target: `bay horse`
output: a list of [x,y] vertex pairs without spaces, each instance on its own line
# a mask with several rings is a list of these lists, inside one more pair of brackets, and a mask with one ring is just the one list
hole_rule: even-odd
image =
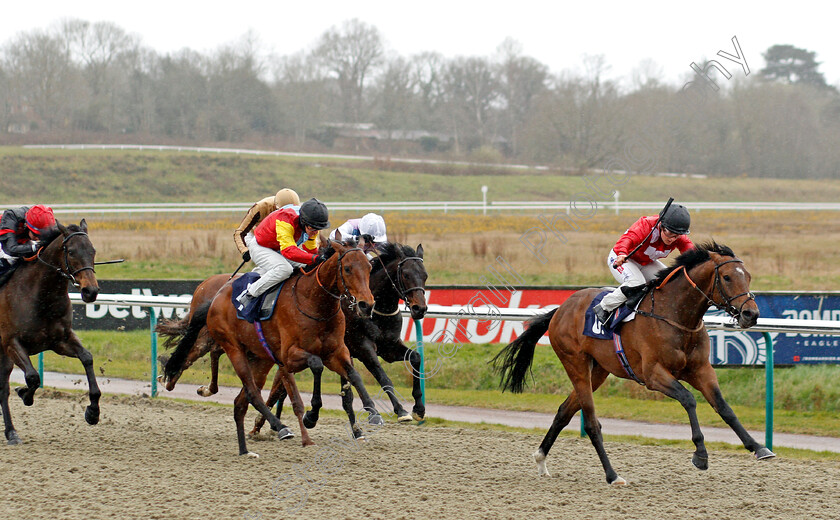
[[53,228],[44,232],[41,237],[42,246],[35,255],[18,265],[6,284],[0,288],[0,409],[3,415],[7,444],[14,445],[22,442],[12,423],[8,401],[10,390],[9,377],[15,364],[24,371],[26,386],[17,388],[17,393],[27,407],[34,403],[34,394],[41,382],[38,373],[28,357],[49,350],[65,356],[78,358],[84,367],[88,382],[90,403],[84,414],[86,422],[93,425],[98,423],[100,414],[99,403],[101,393],[96,381],[92,356],[72,330],[72,308],[68,293],[68,282],[79,287],[83,302],[90,303],[97,299],[99,288],[94,269],[95,249],[88,237],[85,219],[78,224],[65,227],[59,223]]
[[713,305],[726,311],[744,328],[754,326],[760,313],[749,287],[751,275],[729,247],[710,242],[681,254],[672,267],[663,270],[649,283],[634,320],[623,324],[620,333],[629,368],[624,367],[611,340],[601,340],[583,335],[586,311],[593,299],[602,290],[593,288],[577,291],[559,307],[531,320],[523,334],[503,349],[492,361],[501,376],[501,388],[521,392],[534,355],[536,343],[547,331],[554,351],[562,363],[573,386],[572,392],[560,406],[551,426],[533,457],[537,463],[539,475],[549,476],[545,460],[560,431],[568,424],[575,413],[582,409],[585,429],[598,455],[610,485],[625,485],[626,481],[615,473],[604,449],[600,424],[596,416],[592,394],[610,374],[629,379],[633,376],[650,390],[658,391],[678,401],[687,412],[696,449],[691,462],[700,470],[708,469],[708,455],[697,417],[695,397],[678,380],[684,381],[699,391],[721,417],[733,430],[747,449],[759,460],[775,457],[773,453],[750,436],[722,396],[714,369],[710,363],[710,340],[703,321],[704,314]]
[[[360,317],[344,305],[346,322],[345,343],[353,357],[361,360],[389,396],[399,421],[422,420],[426,414],[420,387],[420,357],[417,352],[408,348],[400,339],[402,323],[398,301],[404,301],[414,319],[421,319],[426,313],[425,284],[428,277],[423,262],[423,249],[421,244],[414,250],[410,246],[394,243],[385,243],[377,248],[377,254],[371,261],[370,288],[376,302],[371,318]],[[185,333],[191,315],[200,304],[210,300],[230,277],[226,275],[214,275],[201,283],[194,292],[189,312],[184,318],[160,321],[156,331],[166,337],[165,346],[174,345]],[[379,362],[378,355],[388,362],[407,361],[412,365],[413,384],[412,395],[416,400],[410,417],[394,394],[393,385]],[[224,352],[204,330],[187,356],[181,371],[192,365],[196,360],[209,353],[211,360],[211,382],[198,388],[199,395],[210,396],[218,392],[218,360]],[[304,425],[309,429],[316,425],[322,404],[320,386],[323,364],[317,356],[310,356],[307,362],[315,377],[311,410],[305,413]],[[276,415],[280,416],[285,395],[281,377],[276,376],[267,405],[278,404]],[[352,400],[349,385],[342,381],[343,405],[353,423]],[[166,388],[172,391],[182,371],[166,379]],[[266,420],[259,415],[252,434],[257,433]],[[357,438],[362,434],[358,428],[353,429]]]
[[274,313],[270,319],[262,322],[262,339],[253,324],[236,318],[236,311],[231,302],[231,284],[227,283],[217,292],[211,301],[200,304],[192,315],[187,330],[164,368],[164,376],[168,379],[180,373],[187,357],[204,327],[214,343],[221,347],[230,360],[244,386],[234,401],[234,411],[240,455],[255,455],[247,451],[244,430],[244,419],[249,402],[266,418],[281,439],[289,438],[292,434],[267,407],[260,393],[270,369],[277,363],[279,376],[292,400],[293,408],[300,425],[303,446],[313,445],[303,422],[304,409],[293,375],[307,367],[307,361],[313,355],[323,360],[323,364],[351,382],[361,395],[371,423],[382,424],[382,420],[352,363],[349,352],[343,340],[345,324],[344,315],[341,311],[341,301],[348,299],[359,313],[370,313],[374,303],[369,288],[370,264],[361,248],[331,240],[327,259],[309,272],[292,276],[282,287]]
[[[344,309],[347,320],[345,340],[352,356],[360,360],[373,375],[390,400],[399,422],[420,421],[424,419],[425,411],[420,383],[420,355],[406,346],[401,339],[401,334],[403,319],[400,313],[400,299],[407,305],[413,319],[422,319],[427,309],[425,298],[425,283],[428,277],[424,267],[422,245],[418,245],[416,251],[410,247],[396,243],[383,243],[377,250],[378,255],[371,260],[373,266],[370,279],[370,286],[376,302],[371,318],[361,317]],[[390,363],[398,361],[411,363],[412,369],[412,395],[415,401],[411,415],[407,413],[395,394],[393,384],[379,362],[379,357]],[[316,425],[322,403],[320,394],[322,369],[313,363],[312,371],[314,376],[313,393],[310,410],[305,415],[306,426],[311,428]],[[341,383],[342,406],[353,424],[354,420],[352,389],[343,378]],[[281,412],[285,394],[282,385],[275,379],[267,404],[277,403],[277,416]],[[258,433],[265,421],[262,417],[257,417],[252,434]],[[361,432],[354,428],[354,434],[359,439]]]

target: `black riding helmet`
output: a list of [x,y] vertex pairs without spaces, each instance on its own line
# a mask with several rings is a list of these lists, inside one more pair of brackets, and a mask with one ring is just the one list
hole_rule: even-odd
[[661,219],[660,224],[667,230],[672,233],[682,235],[687,235],[691,232],[689,231],[690,223],[690,216],[688,210],[683,206],[679,204],[672,204],[668,209]]
[[305,202],[300,206],[299,217],[302,225],[312,227],[318,230],[327,229],[330,225],[328,211],[324,203],[315,198],[311,198]]

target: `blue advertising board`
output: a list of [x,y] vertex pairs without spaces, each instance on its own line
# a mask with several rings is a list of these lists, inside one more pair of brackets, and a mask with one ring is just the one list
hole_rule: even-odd
[[[840,321],[840,293],[760,293],[756,295],[756,301],[762,318]],[[774,348],[774,360],[777,365],[840,363],[840,336],[806,334],[770,333]],[[763,364],[765,359],[765,342],[761,333],[747,332],[709,331],[711,342],[711,362],[717,365],[744,365]],[[720,310],[707,315],[721,315]]]

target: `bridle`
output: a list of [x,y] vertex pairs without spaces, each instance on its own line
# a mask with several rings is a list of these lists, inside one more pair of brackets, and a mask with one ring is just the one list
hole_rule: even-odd
[[45,248],[40,248],[36,254],[36,257],[39,262],[53,269],[63,277],[67,279],[76,287],[81,287],[76,278],[76,275],[80,272],[87,270],[95,271],[93,265],[84,266],[73,271],[70,265],[67,246],[67,242],[74,236],[83,236],[87,237],[87,233],[82,231],[78,231],[71,233],[64,238],[62,242],[62,247],[64,255],[64,270],[59,266],[55,266],[41,258],[41,251]]
[[[405,288],[403,281],[403,266],[407,261],[414,260],[423,263],[423,258],[415,256],[403,258],[397,265],[396,282],[392,279],[384,262],[381,256],[376,256],[382,266],[383,270],[391,285],[399,297],[403,300],[406,310],[408,310],[408,294],[414,291],[420,290],[425,292],[424,286],[417,286],[409,288]],[[392,316],[399,313],[399,306],[398,304],[396,310],[389,313],[379,312],[374,308],[372,312],[379,315],[386,316]]]
[[[744,306],[750,301],[755,301],[755,296],[750,290],[730,297],[726,292],[721,280],[720,267],[730,263],[743,263],[741,259],[734,258],[715,265],[714,283],[711,290],[708,294],[698,287],[696,283],[692,280],[684,265],[673,271],[656,287],[651,292],[651,312],[636,310],[637,314],[661,320],[679,329],[690,332],[698,332],[704,325],[702,317],[697,327],[690,329],[668,318],[655,314],[654,310],[655,302],[654,298],[656,290],[661,289],[677,272],[682,271],[692,288],[701,293],[709,307],[713,306],[725,312],[735,319],[739,319]],[[732,302],[743,295],[748,297],[737,307]],[[723,302],[717,302],[712,298],[717,289],[723,299]]]
[[[339,255],[337,260],[339,276],[343,289],[340,294],[335,294],[325,287],[320,280],[319,271],[326,261],[322,262],[315,270],[315,276],[318,286],[327,294],[340,302],[344,300],[349,301],[348,307],[352,310],[358,305],[356,298],[349,291],[349,287],[343,275],[342,260],[346,255],[352,252],[357,251],[364,253],[361,248],[349,248]],[[301,277],[298,277],[295,281],[292,291],[294,301],[298,311],[305,316],[316,321],[322,322],[327,321],[335,317],[341,310],[341,305],[339,305],[334,313],[326,318],[313,316],[304,311],[300,306],[296,291],[297,284]]]

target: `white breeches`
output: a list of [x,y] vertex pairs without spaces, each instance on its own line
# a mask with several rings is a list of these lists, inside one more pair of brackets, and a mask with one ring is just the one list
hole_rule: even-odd
[[627,259],[622,265],[617,268],[613,268],[613,263],[618,255],[611,250],[607,260],[610,271],[616,280],[619,282],[620,286],[610,293],[604,296],[601,303],[602,308],[609,311],[613,310],[623,304],[627,299],[624,293],[622,292],[621,287],[632,287],[644,284],[654,278],[660,270],[667,267],[660,260],[655,260],[649,264],[643,266],[633,260]]

